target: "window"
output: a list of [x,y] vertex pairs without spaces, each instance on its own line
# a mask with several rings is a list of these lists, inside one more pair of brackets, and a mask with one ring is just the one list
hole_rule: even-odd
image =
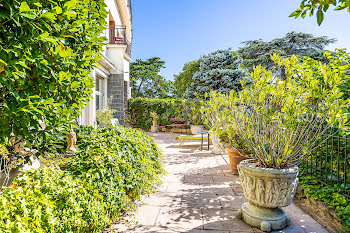
[[105,79],[99,76],[96,76],[95,83],[95,94],[96,106],[96,110],[98,110],[102,109],[105,105],[105,97],[106,95],[104,85]]

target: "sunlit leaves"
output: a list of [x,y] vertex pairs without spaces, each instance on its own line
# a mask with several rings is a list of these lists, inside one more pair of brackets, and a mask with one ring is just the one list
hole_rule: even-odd
[[[32,143],[37,139],[40,122],[44,122],[47,129],[64,127],[68,124],[73,122],[78,114],[90,97],[94,83],[90,73],[99,58],[98,54],[102,47],[105,39],[101,34],[105,27],[107,14],[103,0],[94,1],[90,0],[81,1],[71,0],[55,1],[33,0],[21,1],[7,0],[1,2],[2,12],[0,16],[0,130],[0,143],[11,134],[23,137],[28,143]],[[39,96],[40,98],[31,98],[31,96]]]
[[314,12],[317,11],[316,16],[318,25],[321,25],[324,19],[324,14],[329,8],[332,4],[335,8],[335,10],[342,10],[347,9],[348,12],[350,12],[350,1],[346,0],[325,0],[321,1],[317,0],[302,0],[302,1],[299,8],[289,15],[289,17],[292,17],[296,18],[300,17],[305,18],[306,14],[309,13],[309,17],[310,16],[314,15]]

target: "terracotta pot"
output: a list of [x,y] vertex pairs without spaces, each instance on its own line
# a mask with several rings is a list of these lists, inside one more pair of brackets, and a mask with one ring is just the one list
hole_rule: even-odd
[[157,121],[153,121],[153,126],[157,126]]
[[238,172],[237,165],[242,161],[246,159],[248,159],[248,157],[240,155],[239,152],[234,149],[228,147],[227,146],[226,151],[229,156],[229,158],[231,170],[234,174],[238,174]]
[[290,216],[289,218],[280,207],[284,207],[290,205],[293,199],[298,182],[297,174],[299,170],[297,166],[289,169],[283,169],[265,168],[259,167],[255,160],[250,159],[240,163],[238,166],[239,175],[244,192],[244,195],[248,201],[248,203],[244,203],[238,213],[238,217],[244,220],[249,225],[259,228],[263,231],[268,232],[274,230],[279,230],[291,224]]

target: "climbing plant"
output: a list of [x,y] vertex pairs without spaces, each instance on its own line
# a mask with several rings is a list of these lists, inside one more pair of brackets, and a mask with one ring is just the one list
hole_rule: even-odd
[[[2,0],[0,4],[0,143],[9,147],[13,146],[20,140],[25,140],[29,147],[39,138],[45,139],[45,135],[52,129],[59,129],[73,122],[80,110],[88,100],[92,92],[93,82],[91,72],[95,67],[105,39],[101,34],[105,28],[107,14],[103,0],[25,0],[21,1],[13,0]],[[16,143],[9,144],[11,135],[16,137]],[[45,130],[41,130],[40,124],[45,124]]]

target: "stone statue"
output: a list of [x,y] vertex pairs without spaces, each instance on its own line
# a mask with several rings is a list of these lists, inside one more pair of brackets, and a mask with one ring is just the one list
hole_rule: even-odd
[[286,200],[287,193],[288,189],[288,183],[284,182],[281,183],[281,187],[280,191],[281,190],[278,200],[279,200],[281,204],[285,202]]
[[265,203],[272,203],[272,202],[274,199],[275,192],[274,183],[272,180],[269,180],[267,184],[265,199]]
[[248,188],[247,186],[248,195],[249,195],[251,199],[255,199],[255,189],[256,189],[255,185],[255,181],[252,177],[248,176],[247,178],[248,182]]
[[66,135],[67,137],[67,150],[72,152],[76,152],[78,151],[75,147],[75,145],[77,141],[76,137],[76,133],[73,130],[72,124],[71,126],[70,124],[70,133]]
[[259,179],[257,183],[257,187],[256,189],[257,193],[255,194],[257,194],[257,198],[260,202],[265,203],[265,187],[264,180],[260,179]]

